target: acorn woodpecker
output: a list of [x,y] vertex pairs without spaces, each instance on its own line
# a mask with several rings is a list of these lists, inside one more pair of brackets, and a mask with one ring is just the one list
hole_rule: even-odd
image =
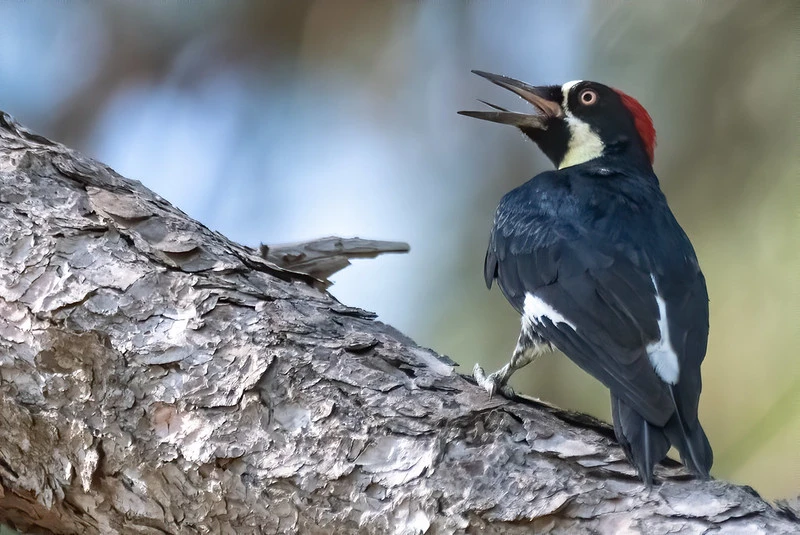
[[484,265],[484,278],[489,289],[495,279],[508,301],[522,316],[520,334],[509,363],[487,377],[479,365],[475,365],[474,378],[491,393],[514,394],[506,383],[512,374],[547,350],[558,349],[610,389],[614,432],[645,485],[652,485],[654,465],[665,458],[671,444],[677,448],[685,465],[698,475],[707,479],[714,456],[697,416],[701,386],[701,364],[706,354],[709,310],[706,284],[690,241],[669,208],[652,168],[656,135],[650,116],[637,100],[615,89],[591,81],[574,81],[558,86],[534,86],[503,76],[473,70],[491,82],[513,92],[535,107],[536,114],[518,113],[487,103],[494,111],[463,111],[459,114],[517,127],[538,146],[558,169],[542,173],[505,195],[497,208]]

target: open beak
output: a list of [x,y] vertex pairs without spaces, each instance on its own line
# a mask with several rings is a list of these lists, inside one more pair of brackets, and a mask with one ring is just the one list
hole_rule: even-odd
[[458,111],[461,115],[514,126],[521,128],[547,129],[548,119],[564,116],[560,105],[561,93],[559,86],[547,86],[535,87],[509,77],[473,70],[472,72],[503,88],[510,90],[535,107],[539,114],[527,114],[508,111],[504,108],[482,101],[496,111]]

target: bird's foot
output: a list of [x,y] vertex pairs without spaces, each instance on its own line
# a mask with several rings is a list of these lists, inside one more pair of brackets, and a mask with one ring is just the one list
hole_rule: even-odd
[[487,376],[482,368],[479,364],[475,364],[473,371],[473,375],[478,385],[486,389],[491,398],[493,396],[498,392],[505,397],[512,398],[515,396],[515,392],[501,377],[503,371],[502,369]]

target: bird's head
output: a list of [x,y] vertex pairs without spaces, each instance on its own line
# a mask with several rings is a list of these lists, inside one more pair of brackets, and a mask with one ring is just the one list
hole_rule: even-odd
[[530,114],[513,112],[483,101],[496,111],[460,111],[462,115],[515,126],[536,143],[548,158],[560,169],[583,163],[601,157],[611,158],[624,157],[626,161],[651,166],[653,162],[655,143],[655,130],[650,116],[641,104],[633,98],[613,88],[592,81],[572,81],[559,86],[531,86],[523,82],[503,76],[479,71],[472,71],[494,83],[515,93],[536,108],[536,113]]

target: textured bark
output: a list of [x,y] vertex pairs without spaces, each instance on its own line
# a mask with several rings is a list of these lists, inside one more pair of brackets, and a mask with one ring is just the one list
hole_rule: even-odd
[[788,506],[778,511],[751,490],[719,481],[695,482],[675,463],[657,468],[663,483],[650,491],[643,488],[604,424],[527,399],[491,399],[468,378],[456,373],[452,362],[418,345],[364,311],[344,306],[315,286],[315,278],[287,271],[195,222],[144,187],[75,152],[27,132],[5,115],[0,116],[0,521],[30,532],[90,534],[99,533],[513,533],[791,533],[800,525]]

